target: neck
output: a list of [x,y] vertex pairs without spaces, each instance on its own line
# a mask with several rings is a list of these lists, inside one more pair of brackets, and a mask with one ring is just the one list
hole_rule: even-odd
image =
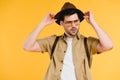
[[70,38],[74,38],[75,34],[74,36],[69,34],[65,32],[66,37]]

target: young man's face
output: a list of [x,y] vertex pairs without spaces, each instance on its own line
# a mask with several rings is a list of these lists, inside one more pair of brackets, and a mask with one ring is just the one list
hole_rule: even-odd
[[68,37],[74,37],[77,33],[79,30],[79,25],[80,21],[78,17],[77,13],[67,16],[64,17],[64,21],[60,21],[60,26],[61,24],[64,28],[65,32]]

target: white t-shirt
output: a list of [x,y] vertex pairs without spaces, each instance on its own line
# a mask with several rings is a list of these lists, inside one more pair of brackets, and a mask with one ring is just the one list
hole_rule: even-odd
[[67,40],[66,40],[68,45],[67,50],[65,54],[64,61],[63,62],[63,66],[61,74],[61,80],[76,80],[75,72],[73,60],[72,49],[72,39],[74,38],[67,38]]

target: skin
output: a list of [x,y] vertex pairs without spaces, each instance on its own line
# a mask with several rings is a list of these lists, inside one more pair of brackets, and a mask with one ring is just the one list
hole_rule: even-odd
[[65,16],[64,19],[64,21],[60,21],[60,25],[64,27],[65,33],[68,37],[74,37],[78,32],[80,25],[79,26],[80,21],[78,17],[77,13],[74,14],[69,16]]
[[[30,34],[26,39],[23,44],[23,49],[27,51],[35,51],[33,52],[37,51],[40,52],[42,51],[40,47],[39,46],[39,45],[36,40],[38,36],[44,27],[45,27],[55,22],[56,20],[54,18],[54,14],[50,13],[48,13],[41,22]],[[87,11],[83,14],[85,15],[84,17],[87,23],[90,24],[95,31],[100,41],[97,46],[97,48],[98,52],[102,52],[110,50],[113,48],[113,44],[111,39],[110,38],[100,27],[96,22],[94,19],[94,17],[91,11]],[[69,37],[73,38],[76,34],[78,31],[80,26],[79,24],[80,22],[76,13],[75,14],[67,16],[64,17],[64,21],[60,21],[60,25],[63,26],[63,27],[65,31],[65,35],[66,33],[67,37]],[[76,20],[78,21],[76,24]],[[67,24],[70,23],[69,25]]]

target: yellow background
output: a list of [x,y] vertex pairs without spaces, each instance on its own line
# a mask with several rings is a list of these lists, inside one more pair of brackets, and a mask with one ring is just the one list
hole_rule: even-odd
[[[93,61],[91,70],[92,72],[93,80],[120,80],[120,41],[119,33],[120,31],[120,1],[118,0],[0,0],[0,80],[41,80],[44,76],[48,66],[49,62],[49,57],[47,53],[43,54],[36,52],[27,52],[22,49],[22,45],[24,41],[29,34],[40,22],[48,12],[51,12],[55,14],[59,11],[64,3],[64,2],[69,1],[75,4],[77,8],[81,9],[84,13],[87,10],[91,10],[94,14],[95,19],[98,24],[107,32],[113,41],[114,45],[114,49],[112,50],[99,55],[95,55]],[[41,33],[39,37],[40,38],[41,38],[55,34],[59,35],[63,33],[63,28],[58,26],[57,24],[52,24],[44,29]],[[87,36],[92,35],[96,37],[96,35],[94,31],[90,25],[86,23],[85,19],[80,25],[81,25],[81,27],[80,32],[85,35]]]

